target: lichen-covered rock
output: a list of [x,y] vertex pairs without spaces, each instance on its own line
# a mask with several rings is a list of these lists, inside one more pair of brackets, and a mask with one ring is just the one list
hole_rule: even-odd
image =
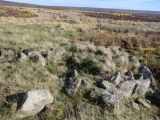
[[65,87],[65,89],[66,93],[70,96],[74,96],[76,93],[81,84],[82,79],[78,78],[69,78],[69,80],[67,80],[67,81],[64,87]]
[[128,97],[132,96],[136,97],[145,95],[150,85],[150,80],[145,80],[137,81],[139,80],[135,80],[131,81],[127,81],[121,84],[119,88],[119,92],[123,93],[124,95]]
[[102,99],[107,106],[113,106],[118,109],[119,109],[119,100],[117,96],[115,95],[108,94],[104,94],[103,96],[102,94]]
[[145,66],[143,65],[142,64],[140,72],[143,74],[143,78],[145,79],[149,79],[151,82],[151,87],[154,91],[156,87],[156,83],[154,78],[150,70],[148,70],[150,69]]
[[40,62],[41,65],[45,66],[46,64],[45,58],[37,51],[32,51],[28,53],[28,56],[31,61],[36,63]]
[[113,92],[115,95],[117,93],[117,89],[113,84],[108,82],[109,81],[103,81],[99,84],[102,85],[100,86],[106,89],[110,92]]
[[137,84],[133,92],[133,95],[132,96],[136,97],[140,96],[144,96],[146,93],[150,85],[150,80],[140,80],[142,81],[137,81]]
[[47,58],[47,62],[52,63],[52,62],[55,63],[62,59],[63,53],[64,55],[64,50],[58,50],[56,51],[48,51]]
[[119,71],[118,73],[117,73],[111,77],[111,81],[115,86],[119,85],[119,84],[121,80],[121,75]]
[[17,116],[22,118],[27,116],[31,116],[36,114],[41,111],[44,107],[44,106],[53,102],[53,97],[49,91],[50,90],[33,90],[31,91],[27,91],[29,92],[25,93],[19,106],[19,108],[17,112]]
[[125,96],[130,97],[133,93],[135,87],[137,83],[137,81],[133,80],[135,81],[126,81],[121,84],[120,85],[120,86],[118,90],[120,92],[124,94]]

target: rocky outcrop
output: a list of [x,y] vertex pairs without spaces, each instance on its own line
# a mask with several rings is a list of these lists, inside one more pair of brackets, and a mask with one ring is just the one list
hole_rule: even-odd
[[148,102],[144,99],[138,99],[139,102],[144,106],[148,108],[152,108],[151,107]]
[[37,51],[32,51],[28,53],[28,56],[31,61],[36,63],[40,63],[41,65],[45,66],[46,64],[45,58]]
[[36,114],[41,111],[44,107],[44,106],[53,102],[53,97],[49,91],[50,90],[33,90],[31,91],[27,91],[29,92],[25,93],[19,106],[19,108],[17,112],[17,116],[21,118],[28,116],[31,116]]
[[113,106],[118,109],[119,109],[119,100],[117,96],[115,95],[108,94],[104,94],[102,97],[102,99],[107,106]]
[[102,95],[106,94],[110,94],[108,91],[108,90],[101,88],[94,88],[94,92],[97,94]]
[[111,77],[111,81],[115,86],[119,85],[119,84],[121,80],[121,76],[120,72],[117,72],[116,74]]
[[100,84],[101,87],[106,89],[110,92],[116,94],[117,93],[117,89],[113,84],[108,82],[109,81],[102,81]]
[[81,84],[82,79],[78,78],[69,78],[66,83],[64,87],[66,92],[69,96],[74,96],[76,93]]

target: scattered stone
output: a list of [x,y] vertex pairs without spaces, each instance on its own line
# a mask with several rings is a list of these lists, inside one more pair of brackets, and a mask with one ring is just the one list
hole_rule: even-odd
[[138,104],[133,102],[132,103],[132,107],[137,110],[140,111],[140,108]]
[[47,58],[47,62],[51,63],[55,63],[61,60],[64,53],[64,51],[62,50],[59,50],[55,51],[48,51]]
[[45,66],[46,64],[45,58],[37,51],[31,51],[33,52],[29,52],[28,55],[29,59],[33,62],[38,63],[39,61],[41,65]]
[[108,82],[109,81],[103,81],[99,84],[102,85],[100,86],[106,89],[110,92],[113,92],[115,95],[117,93],[117,89],[113,84]]
[[28,60],[28,57],[22,52],[18,52],[16,55],[16,59],[21,62]]
[[146,100],[142,99],[138,99],[139,102],[143,105],[148,108],[152,108],[151,107],[147,102]]
[[102,99],[107,106],[113,106],[118,109],[119,109],[119,100],[117,96],[115,95],[108,94],[104,94],[103,96],[102,94]]
[[108,90],[101,88],[95,88],[94,91],[96,94],[102,95],[106,94],[110,94],[108,91]]
[[44,106],[53,102],[53,97],[49,91],[50,90],[31,90],[33,91],[28,91],[23,97],[18,110],[17,112],[17,116],[21,118],[34,115],[41,111],[44,107]]
[[78,78],[69,78],[69,81],[68,79],[65,85],[65,89],[66,93],[70,96],[74,96],[76,93],[81,84],[82,79]]
[[120,82],[121,80],[121,75],[119,71],[117,74],[116,72],[116,74],[112,76],[111,81],[116,87]]

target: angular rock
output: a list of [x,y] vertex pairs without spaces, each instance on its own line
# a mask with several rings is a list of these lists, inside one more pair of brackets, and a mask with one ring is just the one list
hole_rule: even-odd
[[17,116],[21,118],[34,115],[41,111],[44,107],[44,106],[53,102],[53,97],[49,91],[50,90],[31,90],[33,91],[28,91],[23,97],[18,110],[17,112]]
[[116,74],[112,76],[111,81],[115,86],[119,85],[119,84],[121,80],[121,75],[119,71],[117,74],[116,72]]
[[140,108],[138,104],[133,102],[132,103],[132,107],[137,110],[140,111]]
[[152,108],[151,107],[147,102],[146,100],[142,99],[138,99],[139,102],[143,105],[148,108]]
[[109,81],[103,81],[100,83],[101,87],[102,87],[106,89],[110,92],[113,92],[114,94],[117,93],[117,89],[113,84],[108,82]]
[[148,70],[150,69],[145,66],[143,65],[142,64],[140,72],[143,74],[143,78],[146,79],[152,80],[151,81],[151,85],[150,85],[153,90],[155,91],[156,85],[155,79],[154,78],[150,70]]
[[150,84],[150,80],[143,80],[141,81],[136,80],[132,81],[127,81],[121,84],[119,88],[119,91],[125,95],[125,96],[130,97],[131,96],[136,97],[145,95],[148,89]]
[[47,55],[47,62],[52,63],[52,62],[55,63],[62,59],[62,57],[64,53],[64,51],[62,50],[59,50],[55,51],[49,51]]
[[102,94],[102,99],[107,106],[113,106],[118,109],[119,109],[119,100],[117,96],[115,95],[108,94],[104,94],[103,96]]
[[64,87],[65,87],[65,89],[66,93],[70,96],[74,96],[76,93],[81,84],[82,79],[78,78],[69,78],[69,80],[67,80],[67,81]]
[[132,96],[136,97],[137,95],[137,97],[140,96],[144,96],[146,93],[150,85],[150,80],[140,80],[142,81],[137,81],[137,86],[135,87],[135,91]]
[[45,58],[37,51],[31,51],[33,52],[29,52],[28,55],[29,59],[33,62],[38,63],[39,61],[41,65],[45,66],[46,64]]
[[97,94],[102,95],[106,94],[110,94],[108,91],[108,90],[101,88],[94,88],[94,92]]

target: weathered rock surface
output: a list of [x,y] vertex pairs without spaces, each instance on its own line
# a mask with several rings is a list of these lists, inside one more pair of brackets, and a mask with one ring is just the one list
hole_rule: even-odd
[[132,72],[133,71],[129,71],[125,73],[125,76],[126,80],[135,80],[134,76]]
[[115,86],[119,85],[119,84],[121,80],[121,75],[119,71],[117,74],[116,72],[116,74],[112,76],[111,81]]
[[106,94],[110,94],[108,91],[108,90],[101,88],[94,88],[94,92],[97,94],[102,95]]
[[47,58],[47,62],[52,63],[52,62],[55,63],[62,59],[62,57],[64,53],[64,51],[62,50],[59,50],[55,51],[48,51]]
[[65,89],[66,93],[70,96],[74,96],[76,93],[81,84],[82,79],[78,78],[69,78],[69,80],[67,80],[67,81],[64,87],[65,87]]
[[46,64],[45,58],[37,51],[31,51],[33,52],[29,52],[28,55],[29,59],[33,62],[38,63],[39,61],[41,65],[45,66]]
[[143,105],[148,108],[152,108],[151,107],[147,102],[146,100],[142,99],[138,99],[139,102]]
[[150,85],[150,80],[145,80],[137,81],[139,80],[135,80],[133,81],[127,81],[121,84],[119,88],[119,91],[125,95],[125,96],[129,97],[133,95],[135,97],[141,96],[145,95]]
[[143,74],[143,78],[145,79],[149,79],[151,82],[150,87],[151,85],[151,87],[155,92],[156,84],[155,80],[150,70],[148,70],[150,69],[145,66],[143,65],[142,64],[140,72]]
[[108,94],[104,94],[103,96],[102,94],[102,99],[107,106],[113,106],[118,109],[119,109],[119,100],[117,96],[115,95]]
[[113,92],[115,95],[117,93],[117,89],[113,84],[108,82],[109,81],[103,81],[100,83],[101,87],[106,89],[110,92]]
[[22,118],[27,116],[31,116],[36,114],[41,111],[44,107],[44,106],[53,102],[53,97],[49,91],[50,90],[32,90],[34,91],[29,91],[26,93],[25,94],[23,97],[18,110],[17,112],[17,116]]
[[140,108],[138,104],[133,102],[132,103],[132,107],[137,110],[140,111]]

